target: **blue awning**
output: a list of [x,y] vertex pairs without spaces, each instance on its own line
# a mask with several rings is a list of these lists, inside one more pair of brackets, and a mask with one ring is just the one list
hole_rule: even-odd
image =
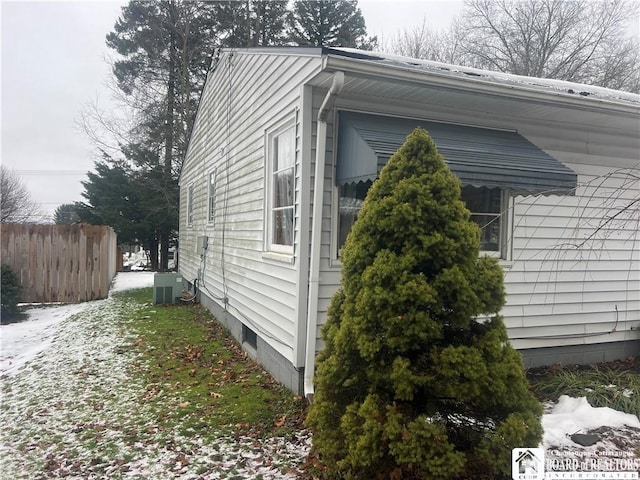
[[510,190],[515,194],[542,194],[573,195],[577,184],[576,173],[516,132],[496,130],[458,125],[340,111],[339,120],[336,183],[340,185],[375,179],[383,166],[405,141],[408,134],[419,126],[428,131],[451,170],[460,178],[462,185],[483,186],[491,188],[497,187]]

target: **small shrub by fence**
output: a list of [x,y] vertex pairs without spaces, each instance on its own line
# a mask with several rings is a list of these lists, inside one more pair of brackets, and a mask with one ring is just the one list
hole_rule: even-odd
[[68,225],[38,225],[2,224],[0,233],[1,241],[1,262],[10,266],[17,276],[22,286],[21,302],[58,302],[73,303],[103,298],[107,297],[110,285],[116,271],[117,251],[117,236],[111,227],[84,224]]

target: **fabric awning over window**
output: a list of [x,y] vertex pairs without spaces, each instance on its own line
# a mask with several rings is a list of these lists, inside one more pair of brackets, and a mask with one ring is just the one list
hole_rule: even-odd
[[576,173],[517,133],[458,125],[347,112],[339,112],[339,122],[336,183],[340,185],[375,179],[383,166],[405,141],[408,134],[419,126],[428,131],[452,171],[460,178],[462,185],[497,187],[511,190],[514,194],[573,194],[577,183]]

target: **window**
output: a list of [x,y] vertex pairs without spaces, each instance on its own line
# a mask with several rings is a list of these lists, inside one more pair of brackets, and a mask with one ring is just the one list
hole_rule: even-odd
[[[505,191],[498,188],[464,186],[462,190],[462,198],[471,212],[471,219],[477,223],[481,230],[481,253],[507,259],[506,237],[507,225],[504,214],[508,198]],[[346,184],[339,187],[338,212],[338,253],[343,246],[348,234],[357,218],[367,192],[373,181],[364,182]]]
[[267,248],[273,251],[285,253],[292,253],[294,232],[294,199],[295,177],[295,128],[293,122],[290,122],[267,136],[268,183],[267,188]]
[[194,210],[193,205],[194,189],[192,184],[188,186],[187,199],[187,225],[191,226],[192,224],[193,226]]
[[208,223],[215,223],[215,171],[209,174],[208,191]]
[[466,186],[462,188],[462,197],[471,213],[471,219],[475,221],[479,226],[481,230],[481,252],[492,253],[498,256],[503,248],[502,231],[502,191],[498,188],[494,188]]
[[242,342],[247,344],[255,350],[257,350],[257,334],[255,331],[243,324],[242,325]]
[[352,183],[339,186],[338,226],[338,245],[340,249],[343,246],[350,231],[358,215],[363,203],[365,196],[372,184],[371,180],[364,182]]

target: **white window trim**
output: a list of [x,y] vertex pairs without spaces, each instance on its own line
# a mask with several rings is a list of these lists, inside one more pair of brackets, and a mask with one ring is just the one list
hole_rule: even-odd
[[[333,184],[331,199],[331,231],[330,254],[330,267],[333,268],[340,269],[342,266],[340,255],[340,248],[338,244],[339,230],[339,211],[340,191],[340,187],[335,184],[335,179],[332,179],[332,186]],[[333,170],[335,173],[335,164]]]
[[194,221],[194,183],[190,183],[187,188],[187,226],[192,228]]
[[296,194],[297,162],[297,127],[295,115],[290,115],[265,131],[265,169],[264,226],[264,252],[263,256],[269,259],[290,262],[294,252],[294,245],[283,245],[273,243],[273,223],[272,219],[273,199],[273,143],[276,138],[288,129],[293,128],[293,142],[292,149],[294,157],[293,160],[294,194],[293,203],[293,233],[294,238],[293,243],[295,243],[296,215]]
[[[504,231],[501,231],[501,236],[502,242],[501,249],[502,254],[499,260],[503,267],[509,266],[509,269],[512,265],[513,253],[513,243],[515,220],[514,222],[515,208],[514,209],[515,202],[514,197],[508,189],[503,190],[502,209],[503,220],[502,224]],[[505,252],[502,252],[503,247]]]

